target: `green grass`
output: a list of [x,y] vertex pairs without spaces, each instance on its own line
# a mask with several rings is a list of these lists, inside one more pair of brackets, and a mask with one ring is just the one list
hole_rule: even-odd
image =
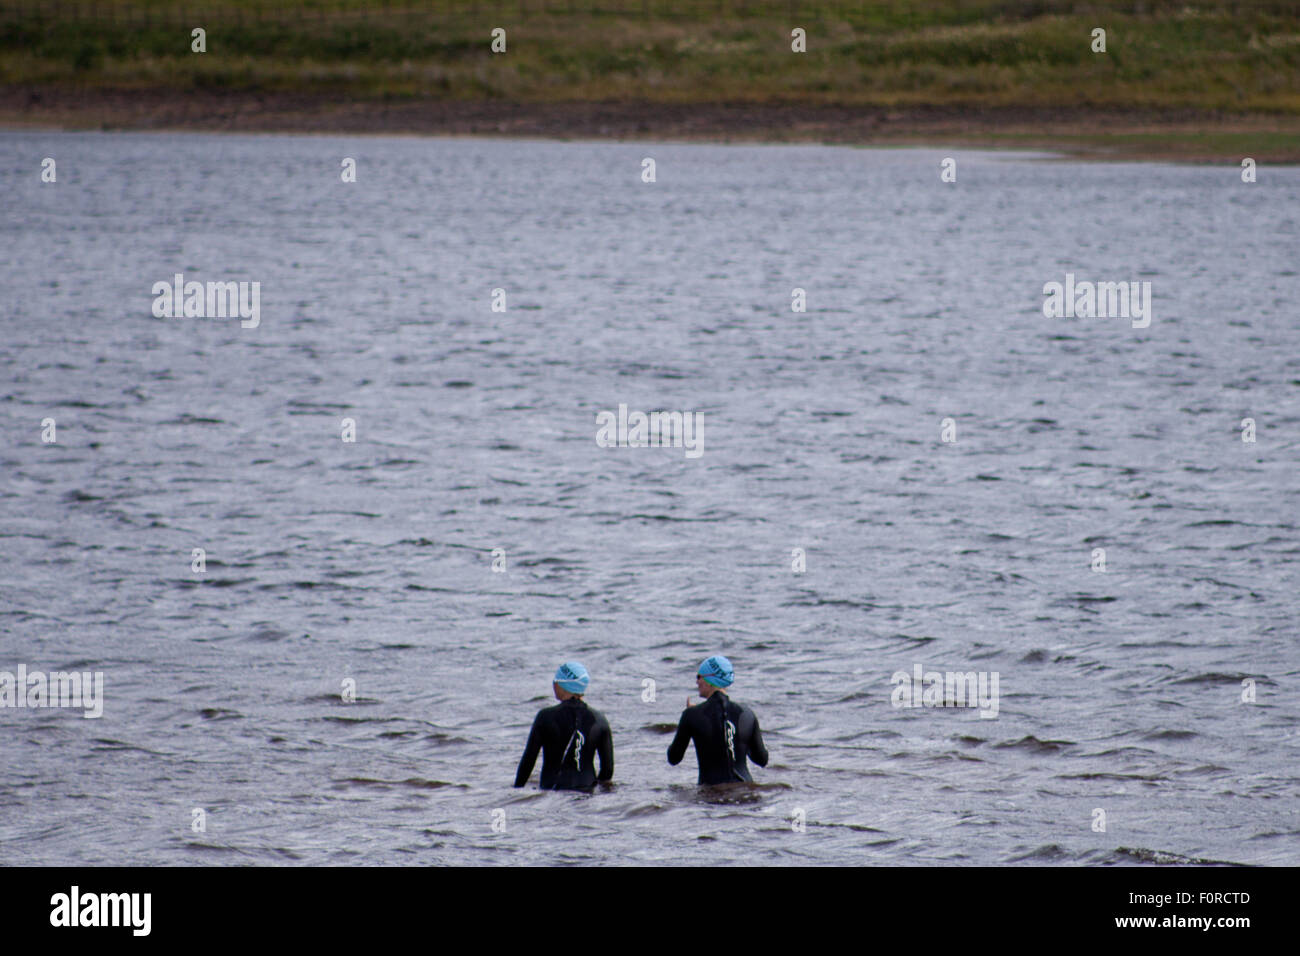
[[[32,5],[0,2],[0,84],[131,90],[208,90],[304,92],[354,98],[508,99],[529,102],[636,99],[665,102],[740,101],[901,106],[1126,108],[1300,114],[1300,4],[1258,3],[1222,4],[1099,0],[1089,3],[1013,0],[824,1],[814,4],[779,0],[649,0],[650,17],[642,17],[643,0],[574,0],[575,12],[538,13],[545,0],[440,0],[417,12],[395,12],[376,0],[307,2],[290,9],[251,0],[227,0],[219,5],[152,0],[100,3],[110,19],[67,15],[31,16]],[[508,53],[490,54],[489,30],[496,25],[508,30]],[[809,52],[800,56],[790,52],[790,27],[807,28]],[[189,26],[206,28],[208,53],[189,52]],[[1092,54],[1089,35],[1095,25],[1107,29],[1107,54]],[[549,0],[553,11],[568,11],[570,0]]]

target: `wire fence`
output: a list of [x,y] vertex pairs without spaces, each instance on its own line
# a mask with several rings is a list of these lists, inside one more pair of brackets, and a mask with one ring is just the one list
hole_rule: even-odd
[[1079,14],[1150,15],[1192,11],[1234,15],[1265,14],[1292,20],[1300,19],[1299,0],[1068,0],[433,0],[421,4],[403,0],[306,0],[293,6],[262,0],[231,2],[192,0],[104,0],[80,3],[75,0],[0,0],[0,21],[99,22],[141,27],[200,26],[205,22],[234,24],[422,20],[474,18],[513,18],[581,16],[670,19],[840,19],[861,22],[967,23],[980,20],[1025,19],[1039,16]]

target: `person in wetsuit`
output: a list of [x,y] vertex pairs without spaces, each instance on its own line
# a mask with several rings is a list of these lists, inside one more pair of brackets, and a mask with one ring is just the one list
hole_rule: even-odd
[[[514,787],[525,787],[531,775],[539,749],[544,757],[539,781],[542,789],[584,790],[593,788],[598,780],[605,781],[612,779],[614,764],[612,735],[608,722],[600,712],[588,707],[582,698],[589,683],[589,674],[580,662],[566,662],[559,667],[554,678],[553,691],[560,704],[541,710],[536,716],[515,778]],[[598,754],[600,762],[599,776],[595,770],[594,759]]]
[[730,700],[722,690],[734,682],[734,670],[729,660],[720,654],[706,659],[697,672],[697,688],[704,702],[695,706],[688,705],[680,719],[675,737],[668,749],[668,762],[675,767],[683,758],[688,744],[693,740],[699,767],[698,784],[718,784],[739,781],[752,782],[746,759],[764,767],[768,764],[768,753],[763,742],[757,718],[749,708]]

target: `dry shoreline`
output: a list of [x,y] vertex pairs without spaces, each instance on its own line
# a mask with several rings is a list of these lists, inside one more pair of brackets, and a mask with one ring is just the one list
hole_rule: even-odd
[[140,91],[84,90],[12,86],[0,88],[0,126],[19,128],[452,135],[561,139],[672,140],[724,142],[811,142],[853,145],[914,145],[1044,149],[1082,158],[1237,163],[1246,155],[1267,163],[1300,163],[1300,117],[1284,114],[1229,114],[1189,111],[924,106],[890,107],[784,103],[518,102],[495,100],[338,100],[326,94],[147,90]]

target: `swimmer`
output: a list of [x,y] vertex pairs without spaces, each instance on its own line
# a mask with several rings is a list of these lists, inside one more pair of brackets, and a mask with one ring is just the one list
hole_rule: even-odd
[[716,784],[752,780],[747,764],[747,757],[763,768],[768,764],[768,753],[763,742],[757,718],[749,708],[730,700],[723,690],[734,682],[734,669],[726,657],[715,655],[705,660],[700,666],[696,677],[697,689],[704,702],[693,707],[688,697],[687,708],[682,714],[674,740],[668,749],[668,761],[673,767],[682,761],[689,741],[694,740],[699,769],[698,784]]
[[[589,674],[581,663],[571,661],[560,665],[554,677],[553,692],[559,704],[541,710],[535,718],[524,753],[518,766],[514,787],[525,787],[531,775],[539,750],[544,754],[539,783],[542,789],[585,790],[593,788],[597,781],[607,781],[612,778],[614,766],[612,735],[607,719],[599,712],[589,707],[582,699],[589,684]],[[599,776],[595,770],[594,759],[598,754],[600,763]]]

